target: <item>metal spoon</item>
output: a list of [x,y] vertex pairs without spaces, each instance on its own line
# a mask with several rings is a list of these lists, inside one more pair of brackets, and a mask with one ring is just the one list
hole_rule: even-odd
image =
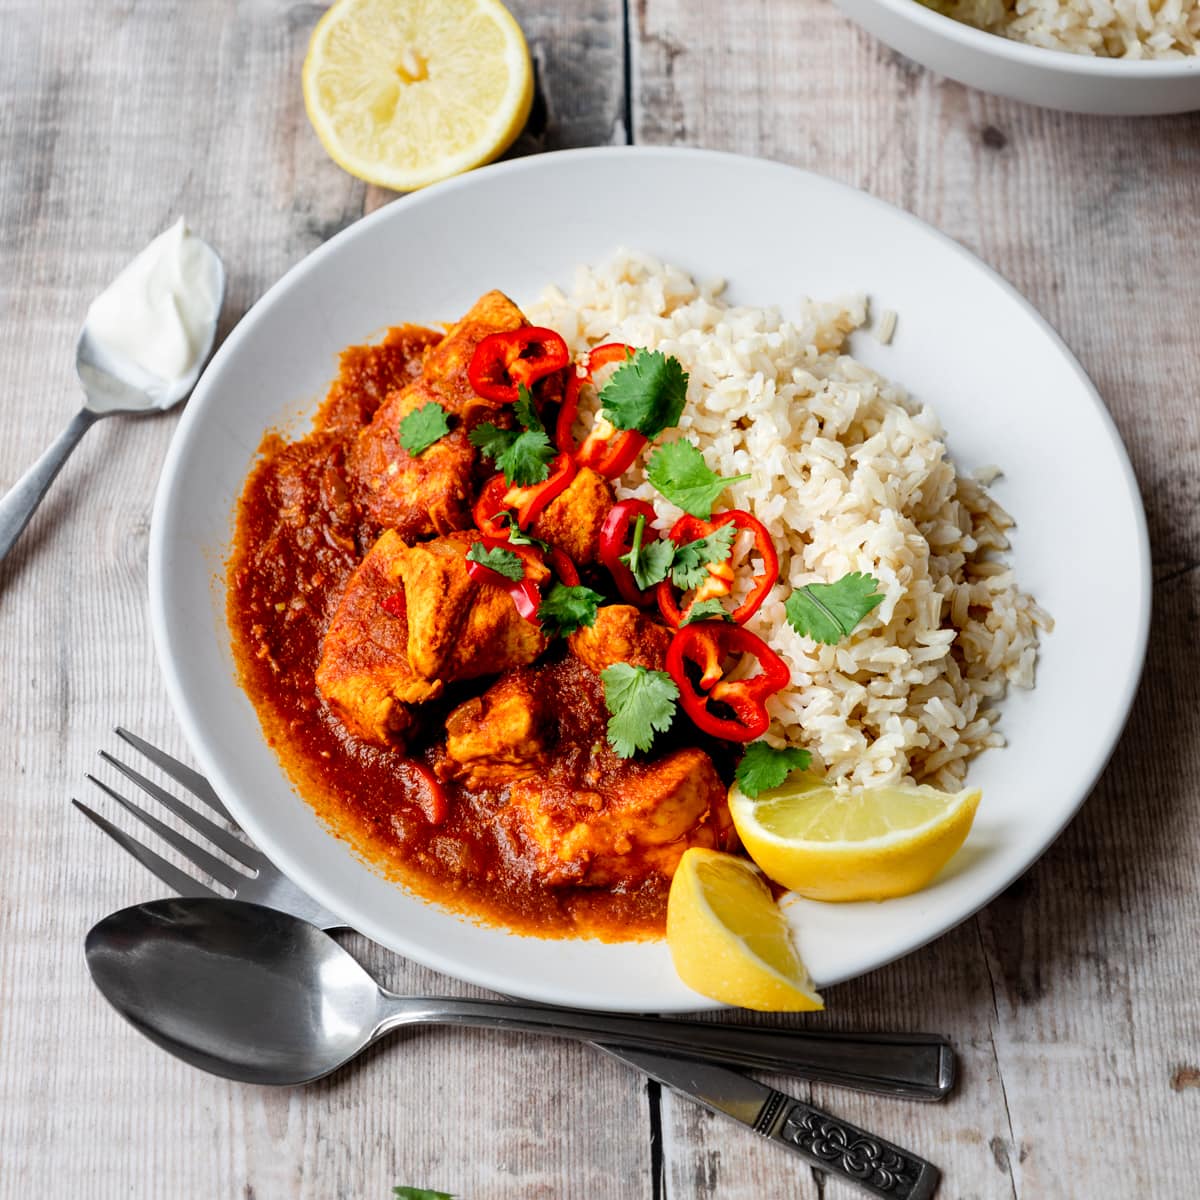
[[953,1081],[944,1041],[915,1035],[876,1039],[588,1012],[513,1002],[444,998],[402,997],[386,991],[332,938],[306,921],[272,909],[243,902],[208,898],[176,898],[130,907],[101,920],[88,934],[84,950],[94,981],[111,1004],[150,1040],[192,1065],[227,1078],[259,1084],[294,1085],[310,1082],[338,1069],[388,1033],[403,1026],[431,1023],[496,1028],[602,1042],[731,1064],[784,1071],[924,1099],[943,1097]]
[[100,418],[116,414],[140,414],[168,409],[190,394],[211,352],[226,283],[223,265],[213,249],[201,242],[210,257],[217,295],[216,312],[189,374],[172,382],[160,381],[135,368],[121,373],[121,365],[103,354],[85,322],[76,346],[76,370],[85,394],[84,405],[61,434],[0,501],[0,561],[12,548],[69,456],[89,428]]

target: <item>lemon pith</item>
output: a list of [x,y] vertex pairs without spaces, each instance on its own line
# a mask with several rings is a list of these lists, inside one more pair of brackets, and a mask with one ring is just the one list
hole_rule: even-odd
[[344,169],[366,181],[400,191],[410,191],[488,162],[503,152],[523,129],[533,100],[533,75],[527,46],[518,24],[498,0],[337,0],[313,30],[302,74],[306,111],[326,152]]
[[894,786],[841,790],[804,778],[751,799],[735,785],[729,793],[730,814],[747,853],[771,879],[804,897],[827,901],[877,900],[910,894],[926,886],[960,848],[970,830],[982,794],[976,788],[948,794],[925,786]]
[[756,867],[741,858],[702,848],[691,848],[683,855],[673,879],[668,901],[667,940],[677,972],[684,983],[703,995],[726,1003],[766,1011],[811,1011],[824,1007],[791,941],[787,923]]

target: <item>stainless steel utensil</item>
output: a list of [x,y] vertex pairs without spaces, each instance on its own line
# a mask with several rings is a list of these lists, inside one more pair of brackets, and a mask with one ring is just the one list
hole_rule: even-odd
[[[630,1041],[610,1023],[624,1021],[656,1031],[670,1043],[656,1042],[655,1047],[695,1057],[793,1074],[799,1077],[899,1097],[932,1100],[944,1098],[954,1085],[954,1050],[943,1037],[925,1034],[838,1034],[594,1014],[568,1009],[527,1006],[542,1014],[553,1013],[558,1025],[596,1018],[607,1022],[577,1035],[589,1039]],[[300,917],[329,932],[347,927],[336,915],[323,908],[278,871],[265,856],[241,837],[217,824],[130,767],[101,750],[101,757],[208,841],[255,873],[247,874],[222,861],[92,775],[89,779],[238,899],[264,905]],[[84,804],[73,799],[74,805],[178,894],[187,897],[219,897],[219,893],[158,855]],[[206,805],[215,814],[234,824],[216,793],[202,775],[120,727],[116,733]],[[490,1014],[500,1019],[503,1002],[488,1002]],[[447,1019],[461,1023],[459,1010],[451,1008]],[[420,1000],[428,1012],[442,1001]]]
[[[135,384],[115,373],[85,323],[76,345],[76,370],[85,395],[84,404],[64,431],[0,500],[0,561],[4,558],[17,540],[67,459],[89,428],[99,419],[116,414],[140,414],[168,409],[186,397],[192,390],[211,352],[217,326],[215,315],[193,369],[185,376],[172,383],[153,381],[146,375],[144,383]],[[218,283],[216,308],[219,313],[225,290],[225,273],[219,258],[210,247],[206,247],[212,258]]]

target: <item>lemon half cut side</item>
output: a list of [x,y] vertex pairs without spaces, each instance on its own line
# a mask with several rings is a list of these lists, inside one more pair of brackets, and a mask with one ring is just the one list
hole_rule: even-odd
[[526,39],[508,10],[497,0],[337,0],[314,28],[302,74],[306,110],[317,136],[330,156],[348,172],[366,181],[398,191],[412,191],[493,160],[515,140],[528,118],[533,96],[533,74]]
[[958,851],[969,833],[981,798],[978,788],[949,793],[927,786],[898,785],[843,789],[827,786],[811,777],[801,776],[781,787],[750,798],[735,785],[729,792],[729,808],[743,847],[769,878],[806,898],[827,901],[879,900],[911,894],[926,886]]

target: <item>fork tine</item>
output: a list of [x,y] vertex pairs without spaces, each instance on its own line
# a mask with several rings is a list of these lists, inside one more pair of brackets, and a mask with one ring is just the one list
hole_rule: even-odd
[[250,877],[238,871],[215,857],[95,777],[89,774],[85,777],[134,815],[186,858],[214,879],[236,892],[239,886],[247,883]]
[[158,855],[90,808],[72,797],[71,803],[121,847],[175,892],[183,897],[210,897],[219,896],[216,892]]
[[117,726],[115,730],[116,734],[136,749],[172,778],[226,819],[236,824],[208,780],[196,771],[122,727]]
[[98,755],[204,837],[252,870],[260,870],[265,860],[261,853],[231,833],[215,824],[170,793],[102,749]]

